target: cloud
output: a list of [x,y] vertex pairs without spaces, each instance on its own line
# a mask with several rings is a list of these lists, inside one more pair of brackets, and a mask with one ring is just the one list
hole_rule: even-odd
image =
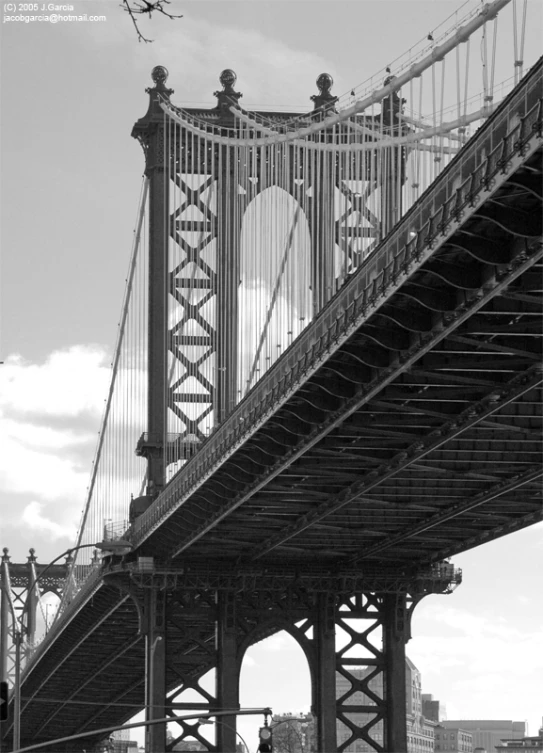
[[24,523],[32,530],[48,534],[52,539],[56,540],[71,535],[72,537],[75,533],[73,526],[60,524],[43,515],[42,511],[45,506],[37,501],[33,501],[24,508],[21,518]]
[[60,429],[55,427],[38,425],[27,421],[18,421],[12,418],[1,418],[2,435],[20,443],[26,450],[40,449],[46,452],[65,449],[69,447],[84,444],[90,440],[91,436],[88,432],[78,432],[70,428],[64,428]]
[[85,425],[90,420],[97,426],[103,407],[110,372],[105,351],[97,347],[74,346],[65,350],[52,352],[43,363],[32,363],[15,354],[8,357],[0,375],[0,414],[2,466],[0,470],[0,489],[11,494],[30,494],[44,501],[83,499],[89,474],[90,462],[97,436]]
[[[440,605],[436,600],[419,607],[421,611],[416,620],[421,629],[413,631],[416,636],[407,646],[408,655],[422,673],[424,692],[429,692],[446,704],[449,718],[521,718],[537,717],[540,679],[543,668],[543,636],[535,624],[532,630],[498,609],[493,614]],[[520,693],[511,694],[513,680],[522,689]]]
[[10,354],[0,372],[0,491],[3,497],[2,514],[5,531],[9,530],[10,547],[31,533],[35,542],[37,532],[42,534],[40,544],[44,546],[61,538],[74,538],[89,478],[99,422],[110,377],[109,359],[104,348],[78,345],[51,353],[43,362],[32,362],[17,354]]
[[26,415],[63,417],[80,415],[85,413],[99,416],[103,408],[103,401],[106,394],[110,371],[109,364],[105,350],[98,346],[83,346],[77,345],[66,349],[55,351],[41,364],[30,362],[18,354],[9,355],[0,373],[0,410]]
[[29,445],[36,442],[32,437],[33,425],[27,424],[18,428],[21,435],[28,427],[27,439],[18,439],[8,434],[4,435],[0,441],[0,452],[4,461],[0,470],[0,489],[12,493],[29,493],[37,495],[45,500],[54,500],[60,498],[82,498],[88,478],[88,465],[85,470],[79,458],[71,456],[71,446],[69,440],[70,432],[60,440],[63,445],[63,453],[52,454],[50,446]]
[[474,614],[463,609],[448,607],[426,610],[424,634],[419,636],[408,645],[410,656],[414,646],[419,657],[435,671],[445,664],[452,667],[468,663],[472,674],[487,674],[495,671],[498,657],[501,674],[510,672],[529,674],[537,667],[543,668],[543,636],[539,630],[520,630],[518,625],[508,621],[498,614],[491,618],[483,614]]

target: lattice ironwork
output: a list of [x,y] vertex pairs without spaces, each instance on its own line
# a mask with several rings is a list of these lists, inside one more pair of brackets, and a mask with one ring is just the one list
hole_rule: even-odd
[[[50,566],[39,564],[33,548],[29,550],[29,556],[26,563],[12,563],[8,549],[4,547],[0,574],[2,601],[2,627],[0,639],[0,665],[7,681],[13,686],[15,674],[15,645],[13,639],[13,619],[17,621],[16,629],[22,633],[21,654],[22,666],[24,667],[49,626],[47,609],[42,606],[41,598],[47,594],[54,594],[60,602],[65,589],[69,563]],[[42,578],[41,573],[47,568],[47,572]],[[33,584],[39,579],[38,585]]]

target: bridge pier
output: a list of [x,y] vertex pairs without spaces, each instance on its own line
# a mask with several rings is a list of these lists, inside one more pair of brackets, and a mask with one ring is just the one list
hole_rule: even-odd
[[[218,592],[217,636],[216,697],[220,710],[239,709],[239,687],[240,667],[238,659],[238,638],[236,630],[236,597],[232,591]],[[217,725],[217,750],[226,753],[236,753],[236,714],[222,716]]]
[[316,652],[313,686],[313,708],[317,721],[317,738],[319,742],[319,750],[328,751],[333,751],[337,750],[336,719],[336,653],[335,614],[336,610],[335,599],[328,594],[319,594],[317,604],[316,627],[315,632]]
[[384,611],[383,650],[385,657],[385,698],[387,710],[385,739],[388,751],[407,751],[406,688],[406,654],[405,649],[406,643],[410,636],[408,631],[406,603],[406,593],[399,594],[386,594],[383,600]]
[[[145,704],[146,722],[165,717],[166,703],[166,642],[165,619],[165,594],[157,588],[146,589],[144,596],[143,612],[145,636]],[[155,724],[146,729],[146,753],[163,753],[166,749],[166,724]]]
[[[210,750],[235,753],[237,744],[236,713],[239,708],[239,683],[244,654],[251,646],[284,629],[298,642],[307,659],[312,681],[311,711],[314,720],[307,734],[315,750],[341,753],[357,741],[379,753],[404,753],[407,749],[407,715],[411,689],[406,680],[406,644],[410,637],[410,620],[414,607],[428,593],[449,593],[460,578],[451,564],[414,576],[331,576],[326,574],[291,577],[267,572],[243,576],[230,572],[177,572],[175,568],[147,578],[143,615],[146,627],[147,667],[146,701],[148,720],[172,713],[173,744],[194,736]],[[200,733],[199,723],[177,718],[175,714],[231,711],[217,721],[215,745]],[[165,729],[149,731],[147,753],[158,753],[165,750]],[[212,668],[215,672],[215,692],[210,694],[200,682]],[[166,693],[173,677],[178,687]]]

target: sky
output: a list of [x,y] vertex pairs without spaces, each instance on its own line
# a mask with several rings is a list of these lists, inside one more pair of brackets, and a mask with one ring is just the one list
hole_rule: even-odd
[[[169,10],[184,17],[174,21],[157,15],[141,21],[141,29],[154,43],[139,43],[131,22],[116,0],[72,0],[73,13],[104,16],[101,22],[26,23],[5,18],[30,14],[26,10],[4,11],[1,28],[1,166],[0,220],[1,224],[0,439],[0,545],[8,547],[13,561],[22,562],[34,546],[40,562],[48,562],[73,543],[84,502],[106,390],[129,258],[144,165],[141,147],[130,135],[132,124],[146,113],[152,67],[166,65],[175,104],[214,106],[219,73],[226,67],[236,70],[244,107],[309,110],[317,76],[324,71],[334,76],[334,94],[342,94],[363,82],[440,26],[462,3],[445,0],[187,0],[173,0]],[[537,525],[453,558],[464,573],[464,583],[450,596],[429,596],[416,608],[408,654],[422,673],[423,689],[446,704],[448,717],[527,720],[531,734],[536,734],[543,712],[543,554],[543,525]],[[304,657],[287,636],[278,635],[250,650],[242,675],[242,706],[271,705],[277,712],[309,710],[309,679]],[[527,50],[537,53],[542,28],[540,0],[528,0]],[[259,721],[239,725],[252,747]],[[480,4],[469,0],[466,10]]]

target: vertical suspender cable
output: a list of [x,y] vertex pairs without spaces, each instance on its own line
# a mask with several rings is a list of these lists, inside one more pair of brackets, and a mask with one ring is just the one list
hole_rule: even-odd
[[[74,548],[80,545],[84,540],[88,531],[87,523],[92,523],[94,528],[96,524],[96,517],[92,503],[94,498],[95,487],[100,488],[99,471],[106,434],[106,430],[114,402],[114,395],[122,349],[122,344],[126,327],[127,319],[140,243],[141,231],[148,188],[148,180],[144,179],[140,198],[139,213],[125,291],[112,369],[112,373],[96,451],[85,505],[76,542]],[[67,578],[71,578],[77,562],[77,552]],[[96,532],[92,529],[91,534]]]

